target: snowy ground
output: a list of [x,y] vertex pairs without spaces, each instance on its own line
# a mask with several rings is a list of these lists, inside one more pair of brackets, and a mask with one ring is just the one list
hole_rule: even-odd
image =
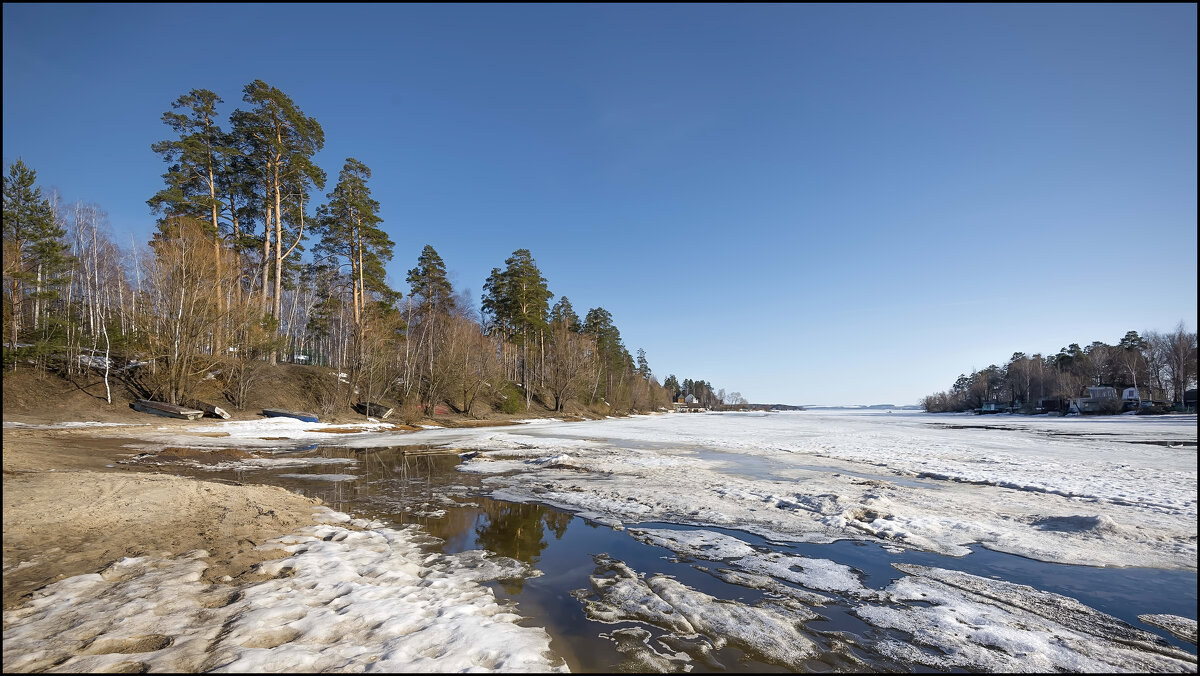
[[29,605],[4,614],[3,671],[112,672],[314,672],[371,670],[387,673],[427,671],[565,671],[565,664],[549,652],[549,637],[543,629],[518,626],[517,610],[497,601],[483,581],[536,575],[521,562],[476,551],[449,556],[429,554],[419,545],[428,538],[413,529],[394,530],[322,508],[325,523],[260,546],[284,550],[291,555],[262,563],[258,572],[274,578],[264,582],[230,586],[201,583],[207,553],[200,550],[171,559],[125,558],[100,573],[68,578],[40,590]]
[[[895,563],[896,576],[884,589],[866,586],[857,570],[836,561],[778,551],[727,533],[754,533],[776,543],[828,543],[848,539],[880,543],[890,551],[914,550],[967,558],[973,545],[1056,564],[1197,570],[1196,416],[1081,418],[940,415],[849,411],[812,411],[772,414],[673,414],[573,423],[550,421],[513,427],[391,432],[368,426],[353,434],[324,432],[320,425],[280,419],[217,424],[187,430],[228,436],[191,436],[176,430],[147,432],[138,447],[240,448],[280,452],[315,443],[356,448],[429,445],[469,452],[459,470],[478,475],[493,498],[552,505],[621,529],[642,542],[722,565],[707,572],[726,582],[766,592],[766,599],[753,603],[713,597],[674,578],[599,555],[590,588],[574,592],[591,620],[626,624],[604,635],[648,670],[687,670],[727,644],[767,662],[807,671],[818,654],[842,654],[845,669],[870,669],[889,659],[896,668],[963,669],[973,671],[1196,671],[1196,655],[1066,596],[944,568]],[[341,654],[327,642],[339,632],[368,630],[363,641],[392,668],[560,668],[545,652],[544,634],[511,625],[512,617],[471,586],[471,562],[419,560],[399,532],[373,527],[364,535],[327,526],[294,544],[314,557],[288,565],[314,592],[288,599],[295,585],[245,595],[239,616],[253,620],[251,597],[266,605],[267,624],[290,626],[279,645],[251,646],[254,624],[233,633],[223,668],[261,670],[286,664],[297,670],[357,668],[367,653]],[[387,620],[397,590],[377,587],[403,575],[399,597],[433,603],[420,589],[447,584],[465,604],[462,617],[442,604],[423,630],[433,639],[416,652],[401,639],[412,628]],[[514,637],[487,643],[482,661],[431,665],[432,645],[479,639],[490,621]],[[854,637],[819,635],[805,626],[833,603],[845,608],[879,633]],[[67,580],[55,592],[100,602],[119,580]],[[1140,619],[1194,644],[1196,618],[1159,613]],[[185,580],[193,562],[130,563],[167,580]],[[189,666],[186,648],[166,648],[158,668]],[[356,563],[362,546],[391,561],[405,551],[403,563]],[[327,631],[304,613],[352,618]],[[50,613],[54,602],[46,601],[22,618],[35,633],[39,613]],[[441,584],[427,571],[456,569],[468,567]],[[72,669],[113,668],[104,661],[70,663]],[[639,526],[652,521],[699,527],[682,529]],[[35,655],[19,663],[24,669],[47,663]],[[120,591],[142,599],[143,586]],[[322,480],[339,481],[353,474],[327,474]],[[256,457],[244,469],[271,466]],[[859,662],[866,641],[874,658]],[[199,617],[200,610],[183,609],[182,617]]]

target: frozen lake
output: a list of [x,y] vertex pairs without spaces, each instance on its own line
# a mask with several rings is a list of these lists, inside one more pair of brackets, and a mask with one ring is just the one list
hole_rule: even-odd
[[[680,414],[573,423],[537,422],[514,427],[339,435],[338,444],[298,452],[265,447],[253,461],[172,470],[279,485],[324,499],[332,508],[397,526],[415,523],[442,542],[435,547],[448,554],[482,548],[529,564],[543,575],[491,583],[498,596],[516,601],[525,625],[547,628],[554,649],[573,671],[650,670],[682,671],[949,670],[1196,671],[1196,416],[1058,418],[837,411],[766,414]],[[225,424],[229,439],[159,438],[154,444],[228,447],[239,443],[239,426]],[[261,446],[261,429],[245,424],[246,446]],[[313,436],[296,433],[294,446],[308,446]]]

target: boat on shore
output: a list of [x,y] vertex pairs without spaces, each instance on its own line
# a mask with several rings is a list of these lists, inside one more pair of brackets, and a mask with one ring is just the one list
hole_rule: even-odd
[[303,421],[316,423],[319,420],[316,414],[304,412],[298,412],[276,409],[263,409],[262,415],[269,417],[286,417],[295,418]]
[[394,408],[373,402],[364,402],[355,403],[353,407],[355,411],[363,415],[375,417],[382,419],[386,419],[394,412]]
[[173,418],[192,420],[202,417],[205,411],[175,405],[167,403],[143,399],[137,399],[132,405],[134,409],[143,412]]
[[204,413],[223,419],[227,419],[231,418],[231,415],[223,409],[215,405],[205,402],[197,400],[193,400],[187,403],[191,407],[202,410]]

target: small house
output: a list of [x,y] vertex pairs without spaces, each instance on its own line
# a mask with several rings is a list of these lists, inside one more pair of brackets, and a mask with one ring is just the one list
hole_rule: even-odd
[[1139,410],[1142,406],[1142,398],[1137,388],[1133,387],[1129,387],[1124,389],[1122,393],[1122,411]]
[[702,412],[707,411],[693,394],[688,395],[676,398],[673,404],[673,408],[675,412]]
[[1116,389],[1109,386],[1088,386],[1087,395],[1078,399],[1076,405],[1081,413],[1102,413],[1111,408],[1119,410],[1120,404]]

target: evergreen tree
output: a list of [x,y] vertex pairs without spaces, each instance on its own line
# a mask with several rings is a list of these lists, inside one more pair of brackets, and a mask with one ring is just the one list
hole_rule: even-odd
[[[236,112],[234,120],[238,135],[248,141],[256,157],[255,165],[261,170],[264,214],[264,261],[269,256],[274,262],[274,294],[273,317],[280,320],[285,259],[297,250],[304,237],[303,206],[310,188],[324,189],[325,173],[313,163],[312,156],[323,148],[324,132],[316,120],[303,114],[290,97],[259,79],[244,87],[243,101],[254,106],[249,112]],[[289,204],[290,226],[285,231],[284,218],[284,197],[296,199]],[[285,251],[284,239],[293,240]]]
[[663,387],[673,400],[680,395],[680,384],[677,378],[674,374],[670,374],[663,382]]
[[439,368],[438,357],[445,351],[449,316],[456,304],[452,288],[447,276],[444,262],[432,246],[426,244],[418,259],[417,266],[409,270],[406,280],[410,285],[410,298],[416,301],[419,320],[411,329],[411,342],[419,346],[424,365],[422,375],[422,395],[428,414],[433,415],[433,408],[446,390],[451,369]]
[[329,202],[318,209],[315,229],[322,235],[316,250],[317,255],[332,259],[349,267],[352,284],[352,313],[356,326],[361,325],[369,293],[387,303],[394,302],[398,294],[387,286],[385,264],[392,259],[393,243],[380,225],[383,221],[378,215],[379,203],[372,198],[367,182],[371,175],[370,169],[354,158],[347,158],[334,189],[328,194]]
[[410,285],[410,296],[418,301],[418,312],[424,315],[441,314],[448,314],[455,308],[456,303],[451,284],[448,279],[446,269],[442,258],[431,245],[425,245],[417,261],[417,266],[409,271],[406,280]]
[[495,267],[485,284],[481,309],[489,319],[490,325],[503,331],[505,336],[516,340],[522,351],[520,367],[521,381],[525,391],[527,409],[532,396],[529,369],[529,351],[531,343],[542,338],[547,325],[548,303],[553,294],[549,291],[546,283],[528,249],[518,249],[505,261],[506,267],[503,271]]
[[67,246],[62,240],[66,233],[56,216],[49,200],[42,195],[41,188],[36,186],[36,173],[19,158],[9,168],[8,175],[3,177],[3,269],[6,297],[5,310],[9,315],[6,327],[11,329],[9,344],[14,349],[21,335],[27,311],[24,302],[33,286],[32,296],[44,300],[52,300],[56,295],[54,288],[60,281],[60,276],[69,268],[70,258],[66,252]]
[[651,378],[652,373],[647,360],[645,350],[640,347],[637,352],[637,372],[639,376],[647,380]]
[[224,172],[235,149],[226,145],[229,140],[216,122],[216,104],[223,102],[215,93],[204,89],[195,89],[175,100],[172,110],[184,112],[164,112],[162,120],[178,134],[178,138],[153,143],[151,149],[171,165],[163,177],[166,186],[146,202],[157,211],[170,215],[187,215],[202,221],[207,221],[211,234],[216,237],[219,230],[219,214],[222,205],[218,197],[218,179]]
[[605,397],[610,399],[616,391],[616,383],[626,369],[632,370],[633,360],[622,343],[620,333],[613,322],[611,314],[604,307],[589,309],[584,321],[582,332],[595,338],[603,373],[603,379],[606,384]]
[[558,322],[564,322],[569,331],[578,333],[582,327],[578,316],[574,310],[569,300],[566,296],[562,296],[554,305],[550,311],[549,319],[551,323]]
[[[221,254],[222,238],[219,215],[222,208],[218,181],[228,174],[230,159],[237,151],[227,145],[229,140],[216,122],[216,105],[223,101],[214,93],[205,89],[194,89],[179,98],[172,105],[173,111],[163,113],[162,120],[178,134],[178,139],[160,141],[151,146],[153,151],[160,154],[171,165],[163,177],[166,186],[146,202],[155,210],[167,216],[189,216],[207,224],[208,235],[212,238],[218,285],[223,278],[220,267],[224,258]],[[221,314],[224,292],[219,285],[214,294]],[[214,331],[214,338],[219,351],[222,331]],[[168,221],[164,218],[160,223],[160,229]]]

